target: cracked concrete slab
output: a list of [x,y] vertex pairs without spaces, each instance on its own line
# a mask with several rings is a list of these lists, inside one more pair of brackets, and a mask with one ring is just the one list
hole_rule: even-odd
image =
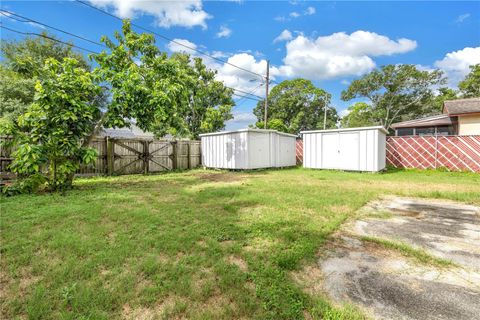
[[[347,226],[327,248],[327,253],[317,262],[323,273],[323,289],[331,298],[339,303],[350,302],[363,308],[368,314],[377,319],[476,319],[480,313],[480,208],[451,202],[398,198],[389,198],[369,204],[365,209],[367,213],[378,212],[389,212],[389,218],[363,218]],[[404,256],[394,250],[387,249],[377,244],[360,240],[362,236],[369,236],[391,240],[399,240],[425,250],[433,255],[452,260],[459,267],[440,268],[420,263]]]

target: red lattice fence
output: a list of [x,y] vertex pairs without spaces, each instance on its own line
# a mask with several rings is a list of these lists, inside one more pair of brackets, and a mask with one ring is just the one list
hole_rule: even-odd
[[303,162],[303,140],[301,139],[296,139],[296,160],[297,164],[302,164]]
[[473,135],[471,136],[423,136],[391,137],[387,137],[386,154],[387,165],[388,164],[398,168],[415,168],[426,169],[430,168],[434,169],[443,167],[453,171],[465,171],[480,172],[480,135]]

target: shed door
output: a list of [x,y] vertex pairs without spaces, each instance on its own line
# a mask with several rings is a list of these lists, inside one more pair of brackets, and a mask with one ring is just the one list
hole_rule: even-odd
[[359,132],[344,132],[339,134],[339,167],[344,170],[359,170]]
[[322,159],[322,168],[335,169],[339,167],[338,159],[339,159],[339,133],[323,133],[322,136],[322,155],[321,153]]

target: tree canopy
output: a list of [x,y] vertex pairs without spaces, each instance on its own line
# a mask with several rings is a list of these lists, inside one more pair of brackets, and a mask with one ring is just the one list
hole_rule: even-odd
[[187,73],[187,84],[185,88],[188,93],[188,97],[186,101],[186,108],[182,108],[183,112],[182,116],[188,131],[188,137],[198,138],[198,134],[222,130],[225,126],[225,122],[233,118],[231,111],[234,104],[232,97],[234,91],[226,87],[223,82],[215,80],[216,71],[207,68],[200,57],[196,57],[192,58],[186,54],[181,53],[173,55],[173,59],[178,60]]
[[[327,107],[327,128],[335,128],[338,117],[335,108],[328,108],[330,101],[331,95],[322,89],[315,87],[310,80],[298,78],[293,80],[286,80],[275,86],[270,92],[268,96],[268,116],[267,127],[283,128],[288,132],[296,134],[303,130],[319,129],[323,129],[324,113],[325,108]],[[253,111],[258,120],[257,127],[264,128],[264,101],[259,101]]]
[[376,120],[374,116],[370,105],[364,102],[358,102],[351,106],[347,110],[348,114],[341,118],[341,126],[344,128],[348,128],[370,126],[379,125],[378,121]]
[[434,96],[434,87],[442,85],[446,82],[441,71],[437,70],[431,71],[425,71],[419,70],[413,65],[387,65],[375,70],[352,82],[348,88],[342,92],[342,100],[347,101],[358,98],[364,98],[368,99],[372,115],[372,122],[382,124],[385,128],[389,128],[391,124],[397,121],[412,119],[424,114],[434,112],[435,106],[431,103]]
[[101,90],[91,73],[83,68],[75,59],[65,57],[62,63],[52,58],[46,60],[41,76],[35,85],[36,95],[33,103],[24,114],[20,116],[17,122],[4,129],[12,136],[16,149],[12,155],[14,159],[11,166],[12,170],[20,175],[29,178],[41,176],[45,178],[52,190],[67,186],[71,181],[70,177],[78,168],[81,163],[88,163],[94,160],[96,155],[95,151],[84,146],[82,141],[90,135],[93,125],[100,115],[100,110],[91,97],[97,97]]
[[480,64],[470,66],[470,72],[463,81],[460,82],[458,86],[460,91],[460,93],[463,98],[467,98],[480,97]]
[[0,117],[12,121],[25,112],[34,99],[35,87],[36,79],[41,75],[47,59],[52,58],[62,62],[64,58],[73,58],[78,61],[78,66],[87,70],[91,70],[89,64],[83,56],[73,50],[72,46],[55,41],[56,36],[43,32],[42,36],[32,37],[28,37],[19,41],[2,41],[1,52],[3,61],[0,67],[0,75],[2,80],[0,83]]

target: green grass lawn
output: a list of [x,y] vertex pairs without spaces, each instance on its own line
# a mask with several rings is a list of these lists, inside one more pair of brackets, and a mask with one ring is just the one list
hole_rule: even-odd
[[312,294],[303,282],[294,279],[310,277],[301,270],[312,270],[316,256],[322,252],[322,245],[345,220],[354,218],[356,210],[372,199],[391,194],[447,199],[480,204],[480,175],[462,173],[405,171],[392,171],[380,174],[295,169],[246,172],[223,172],[198,170],[151,176],[132,176],[80,179],[76,181],[76,189],[63,196],[58,194],[26,195],[1,199],[1,266],[0,289],[2,318],[61,319],[155,319],[160,318],[227,319],[252,318],[289,319],[314,318],[341,319],[362,318],[361,312],[352,307],[332,305],[322,293]]

